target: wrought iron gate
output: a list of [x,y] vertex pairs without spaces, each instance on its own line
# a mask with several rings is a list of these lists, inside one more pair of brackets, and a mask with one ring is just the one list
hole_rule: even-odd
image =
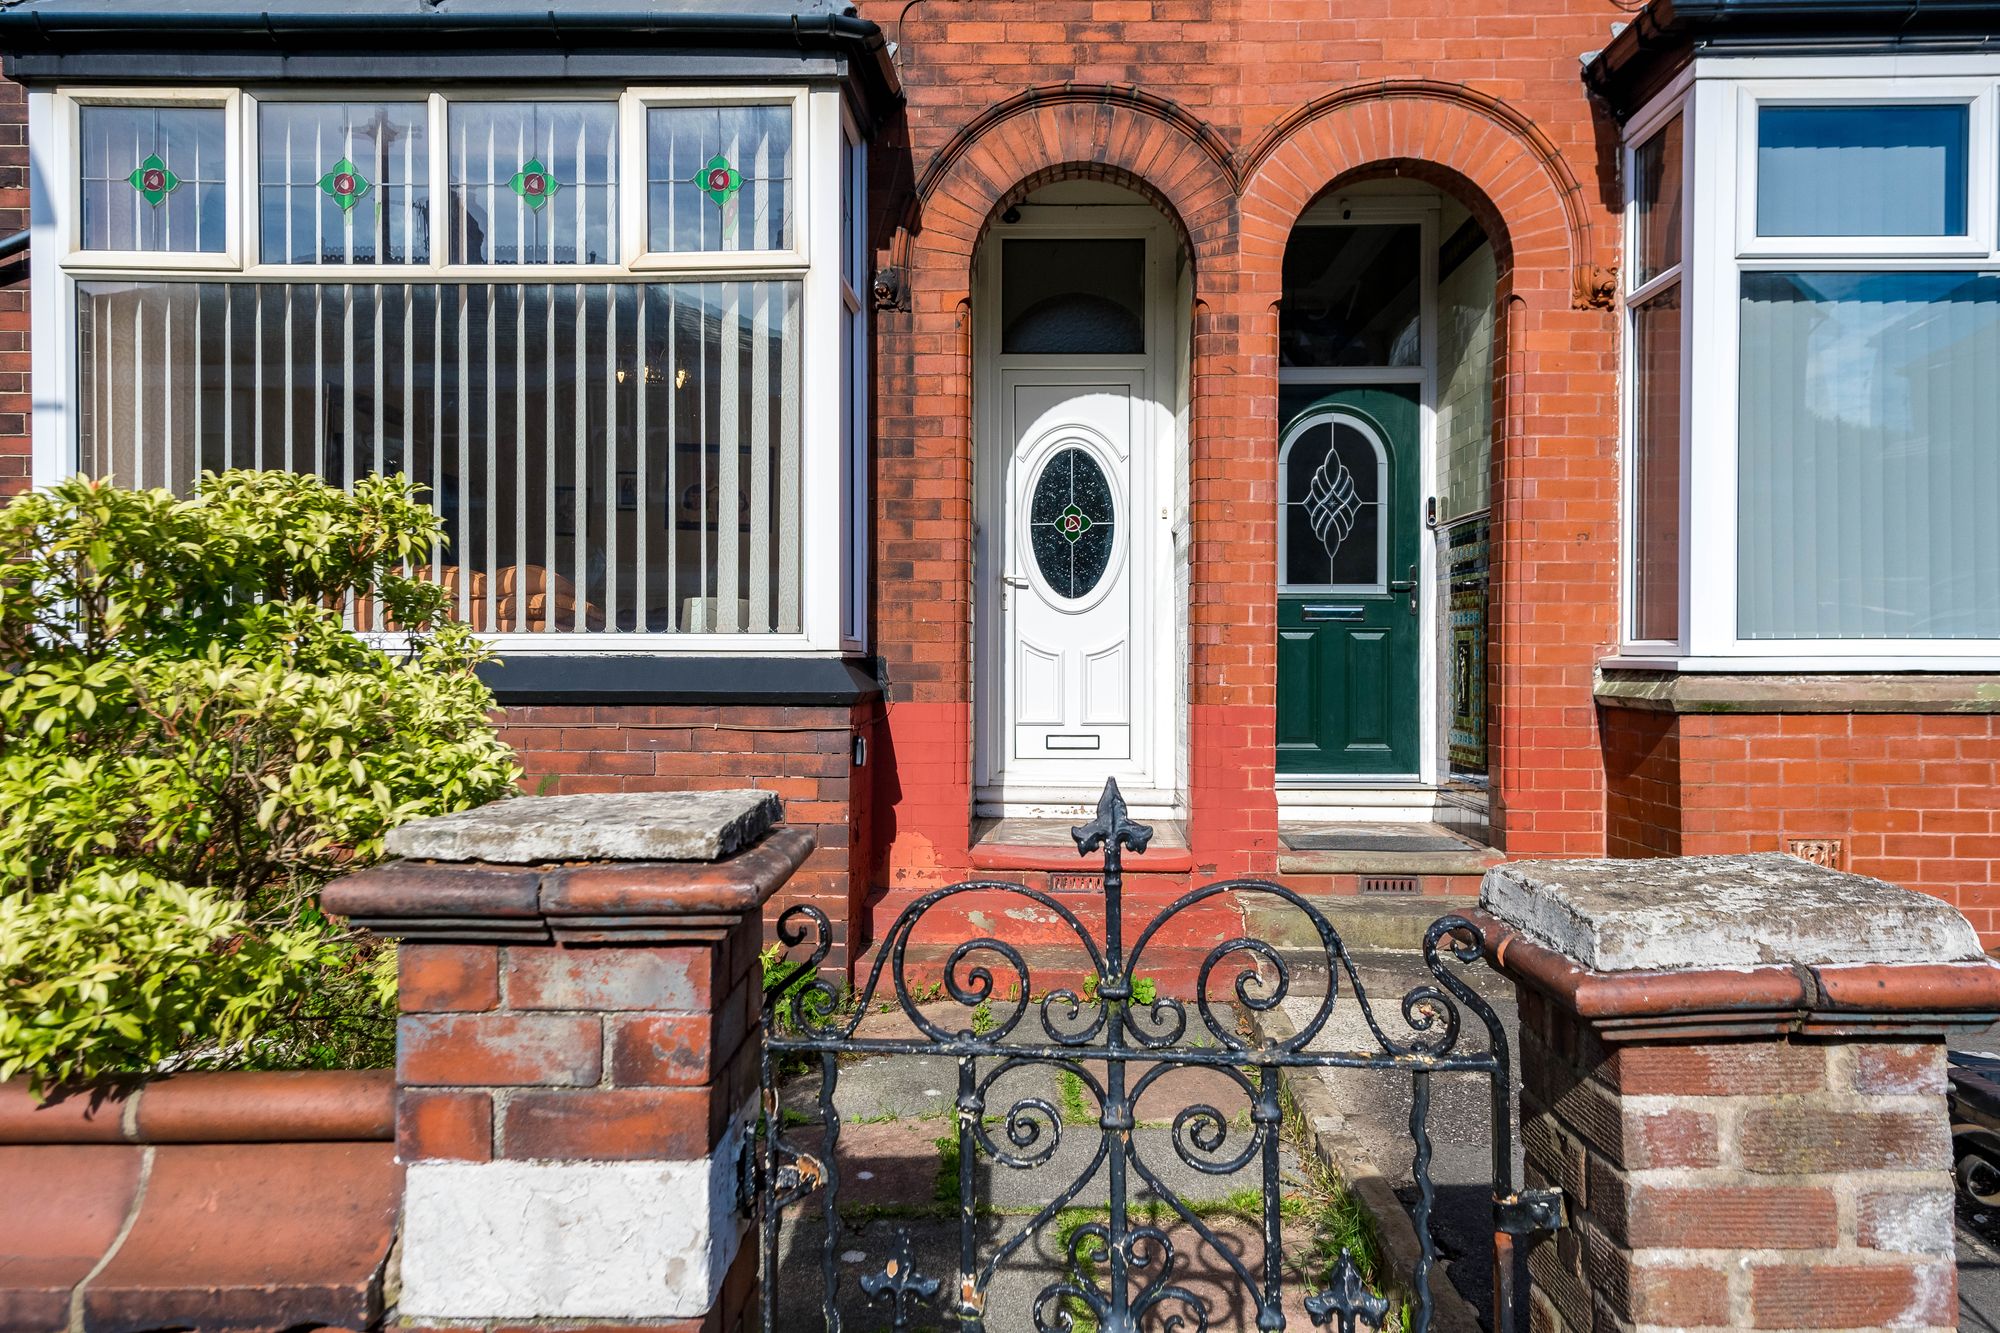
[[[1280,1070],[1328,1067],[1407,1074],[1416,1197],[1411,1211],[1422,1253],[1411,1276],[1411,1333],[1426,1333],[1434,1312],[1429,1277],[1436,1258],[1429,1116],[1432,1078],[1453,1073],[1485,1078],[1491,1099],[1494,1327],[1507,1333],[1514,1327],[1513,1240],[1554,1225],[1561,1204],[1555,1191],[1519,1191],[1514,1182],[1508,1046],[1498,1015],[1450,966],[1481,959],[1481,937],[1462,916],[1442,916],[1427,929],[1422,952],[1432,978],[1401,997],[1406,1039],[1393,1038],[1378,1021],[1336,930],[1311,903],[1274,882],[1245,879],[1217,882],[1180,896],[1125,945],[1122,855],[1145,852],[1153,830],[1130,819],[1114,782],[1110,782],[1092,822],[1072,830],[1081,856],[1102,848],[1104,929],[1101,943],[1062,899],[1012,882],[971,881],[929,892],[898,915],[858,996],[844,998],[816,972],[833,940],[827,917],[808,903],[783,912],[776,931],[787,950],[812,941],[811,954],[767,984],[764,997],[763,1124],[750,1174],[761,1229],[765,1333],[775,1331],[779,1229],[783,1211],[818,1195],[825,1327],[839,1330],[840,1118],[834,1106],[841,1057],[901,1054],[947,1056],[957,1063],[959,1271],[949,1275],[918,1272],[904,1230],[884,1266],[859,1281],[899,1333],[914,1321],[983,1331],[987,1288],[1004,1263],[1104,1172],[1110,1205],[1104,1219],[1076,1228],[1065,1249],[1066,1272],[1040,1290],[1031,1311],[1036,1330],[1069,1330],[1080,1305],[1105,1333],[1131,1333],[1149,1318],[1157,1328],[1207,1329],[1211,1312],[1202,1298],[1176,1281],[1177,1256],[1167,1232],[1129,1216],[1134,1177],[1225,1261],[1263,1330],[1284,1328],[1280,1180]],[[1309,1021],[1285,1041],[1252,1041],[1218,1016],[1210,980],[1232,958],[1234,1003],[1252,1013],[1274,1010],[1292,989],[1291,971],[1277,947],[1243,936],[1219,942],[1204,957],[1193,1001],[1134,997],[1146,949],[1166,923],[1198,904],[1224,894],[1275,896],[1301,912],[1317,930],[1327,972],[1326,994]],[[1001,938],[971,938],[955,945],[944,966],[944,993],[969,1008],[999,997],[989,959],[1010,970],[1020,1003],[988,1030],[945,1031],[921,1011],[906,976],[906,956],[916,924],[940,902],[968,893],[1017,895],[1062,918],[1094,969],[1094,986],[1036,991],[1023,953]],[[1251,1112],[1241,1145],[1230,1145],[1231,1118],[1213,1104],[1188,1105],[1173,1117],[1171,1142],[1182,1163],[1213,1176],[1258,1169],[1263,1257],[1255,1272],[1134,1150],[1135,1100],[1165,1071],[1188,1066],[1214,1070],[1238,1083]],[[990,1114],[986,1096],[1003,1075],[1029,1065],[1049,1065],[1075,1075],[1097,1101],[1097,1146],[1089,1165],[988,1255],[978,1245],[975,1155],[1012,1170],[1029,1171],[1051,1161],[1064,1134],[1063,1117],[1047,1099],[1030,1095]],[[1391,1304],[1369,1288],[1346,1251],[1302,1304],[1316,1326],[1383,1328]],[[775,1072],[800,1057],[817,1066],[821,1125],[811,1150],[787,1138]],[[1376,1049],[1313,1050],[1337,1002],[1343,971]],[[858,1037],[887,970],[897,1009],[921,1034],[911,1039]],[[1483,1049],[1461,1049],[1462,1007],[1487,1030]]]

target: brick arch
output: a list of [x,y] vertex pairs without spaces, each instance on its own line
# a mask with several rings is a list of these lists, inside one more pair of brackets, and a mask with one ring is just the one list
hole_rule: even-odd
[[1303,210],[1337,182],[1394,170],[1448,189],[1477,215],[1502,260],[1496,343],[1489,632],[1488,751],[1495,825],[1502,847],[1516,855],[1603,855],[1602,771],[1593,710],[1573,707],[1599,658],[1615,646],[1617,509],[1615,355],[1572,349],[1605,345],[1612,268],[1597,248],[1614,229],[1588,199],[1556,146],[1533,123],[1498,99],[1460,86],[1413,80],[1356,86],[1317,99],[1282,119],[1246,153],[1239,213],[1240,251],[1234,310],[1240,338],[1262,382],[1247,404],[1247,430],[1264,458],[1275,445],[1277,339],[1283,251]]
[[1602,304],[1606,271],[1584,190],[1559,150],[1533,122],[1500,99],[1459,85],[1411,79],[1362,85],[1337,91],[1299,107],[1269,129],[1244,157],[1241,246],[1247,297],[1278,295],[1278,264],[1297,217],[1337,179],[1363,169],[1406,163],[1415,175],[1434,173],[1480,217],[1495,242],[1540,290],[1562,292],[1577,306]]
[[979,239],[996,216],[1040,186],[1067,179],[1102,179],[1131,189],[1152,201],[1175,224],[1195,262],[1198,297],[1233,244],[1237,182],[1228,145],[1215,130],[1176,103],[1130,87],[1065,85],[1028,90],[988,108],[963,127],[930,161],[916,185],[904,222],[913,275],[927,268],[968,266]]
[[[1197,505],[1222,432],[1210,403],[1227,382],[1234,352],[1216,313],[1226,309],[1234,279],[1237,187],[1229,146],[1214,129],[1177,104],[1133,88],[1065,85],[1028,90],[984,110],[962,127],[922,168],[891,247],[891,266],[903,270],[902,301],[877,313],[878,372],[885,399],[901,409],[877,417],[878,467],[876,641],[886,647],[890,695],[884,730],[898,789],[881,793],[888,820],[881,880],[895,887],[937,883],[959,876],[968,843],[972,789],[972,537],[973,505],[971,271],[978,244],[999,215],[1034,189],[1062,179],[1098,179],[1124,186],[1147,198],[1175,225],[1192,260],[1195,302],[1189,449]],[[1194,643],[1191,697],[1230,669],[1217,654],[1246,651],[1238,645]]]

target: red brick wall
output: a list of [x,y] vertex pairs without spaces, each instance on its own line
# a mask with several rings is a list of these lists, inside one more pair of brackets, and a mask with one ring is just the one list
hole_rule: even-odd
[[1673,856],[1682,853],[1682,833],[1680,739],[1673,714],[1606,708],[1600,714],[1606,787],[1606,854],[1616,857]]
[[872,771],[880,756],[868,755],[868,767],[853,766],[854,737],[872,732],[878,706],[871,702],[852,706],[518,706],[502,709],[498,718],[503,739],[516,748],[524,772],[522,789],[538,794],[743,788],[771,791],[784,799],[787,823],[813,829],[819,845],[773,905],[772,912],[793,901],[812,900],[826,912],[835,927],[835,949],[827,965],[840,968],[848,964],[847,923],[866,920],[861,910],[868,884],[865,849],[871,845]]
[[[25,271],[20,271],[21,281],[0,288],[0,499],[28,489],[31,469],[29,332],[30,315]],[[13,235],[29,227],[29,183],[25,91],[20,85],[0,79],[0,235]],[[8,266],[0,265],[0,281],[13,274]]]
[[[1691,714],[1676,716],[1604,709],[1605,754],[1614,855],[1697,854],[1784,851],[1793,839],[1839,839],[1842,868],[1935,894],[1961,908],[1989,945],[2000,942],[2000,768],[2000,717],[1992,714]],[[1646,827],[1649,822],[1678,828],[1677,840]]]
[[1332,0],[999,0],[971,7],[863,4],[897,38],[910,108],[875,153],[877,260],[905,270],[909,302],[877,317],[877,637],[893,689],[886,725],[895,756],[921,765],[921,780],[885,770],[883,882],[914,886],[963,873],[971,802],[971,260],[990,220],[1038,184],[1077,176],[1112,180],[1152,198],[1177,225],[1194,260],[1194,353],[1190,440],[1189,831],[1198,870],[1268,872],[1274,863],[1276,301],[1283,248],[1298,214],[1336,180],[1392,170],[1429,179],[1463,199],[1487,224],[1503,259],[1505,364],[1496,415],[1493,683],[1496,821],[1510,850],[1531,854],[1602,853],[1606,802],[1590,693],[1591,668],[1613,639],[1615,535],[1615,318],[1576,299],[1579,282],[1613,261],[1614,226],[1605,200],[1612,129],[1595,118],[1575,63],[1622,13],[1610,0],[1479,0],[1469,6],[1412,2],[1360,12]]

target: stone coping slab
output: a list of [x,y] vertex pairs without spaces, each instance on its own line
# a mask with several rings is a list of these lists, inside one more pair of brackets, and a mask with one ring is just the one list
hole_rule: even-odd
[[1869,878],[1821,867],[1784,853],[1674,858],[1514,862],[1487,870],[1479,901],[1487,912],[1581,967],[1599,973],[1846,964],[1920,964],[1984,959],[1976,932],[1961,914],[1939,899]]
[[757,842],[784,817],[782,803],[774,793],[754,790],[600,793],[506,799],[464,812],[413,821],[389,832],[384,845],[389,855],[405,859],[461,863],[543,865],[582,861],[713,862],[729,857]]

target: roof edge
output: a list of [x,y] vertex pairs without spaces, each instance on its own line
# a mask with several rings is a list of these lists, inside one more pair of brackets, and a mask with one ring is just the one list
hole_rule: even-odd
[[1874,54],[1942,53],[2000,49],[2000,3],[1995,0],[1720,0],[1653,0],[1586,62],[1582,77],[1591,91],[1604,99],[1621,120],[1633,113],[1695,55]]
[[888,41],[876,23],[848,14],[679,11],[641,3],[495,8],[464,15],[425,0],[379,6],[277,8],[222,3],[208,9],[29,2],[0,8],[0,51],[8,55],[101,53],[107,45],[147,51],[188,46],[307,55],[328,37],[373,36],[384,43],[431,47],[466,42],[493,49],[536,40],[559,48],[633,42],[705,49],[744,48],[834,52],[847,57],[877,123],[902,103],[903,93]]

